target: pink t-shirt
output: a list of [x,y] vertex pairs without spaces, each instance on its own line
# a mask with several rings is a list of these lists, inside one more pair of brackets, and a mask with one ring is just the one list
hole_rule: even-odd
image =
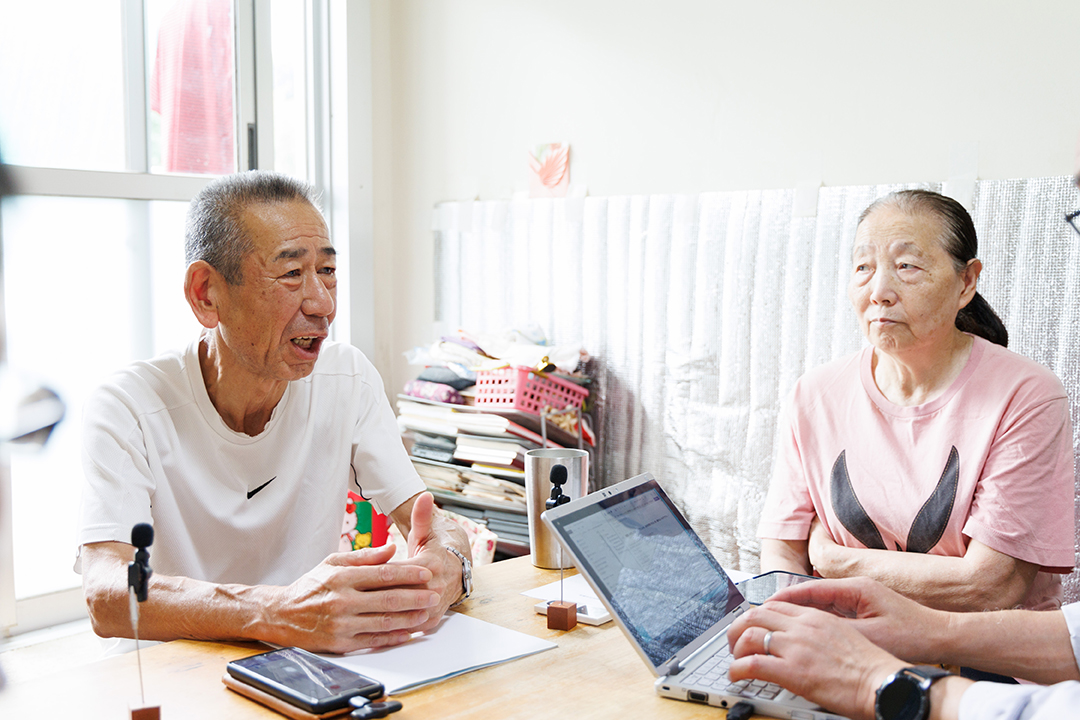
[[1074,479],[1072,433],[1067,396],[1059,380],[1045,367],[976,336],[970,357],[960,376],[943,395],[924,405],[903,408],[888,401],[877,388],[871,372],[872,347],[807,372],[796,384],[779,441],[779,455],[758,532],[763,539],[806,540],[813,517],[819,517],[836,542],[848,547],[914,551],[962,557],[971,538],[999,552],[1043,567],[1022,605],[1043,608],[1061,605],[1060,573],[1071,571],[1074,564]]

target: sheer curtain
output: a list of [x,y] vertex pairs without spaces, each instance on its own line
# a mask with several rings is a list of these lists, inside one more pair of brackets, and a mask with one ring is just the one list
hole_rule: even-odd
[[[759,546],[755,531],[771,473],[779,409],[796,379],[807,369],[860,348],[864,344],[846,296],[850,251],[858,215],[877,196],[904,186],[941,190],[939,185],[821,188],[815,217],[794,216],[795,190],[784,190],[503,202],[451,202],[436,207],[436,318],[451,326],[485,331],[537,321],[558,344],[579,343],[592,355],[598,395],[597,423],[601,441],[596,453],[594,486],[606,486],[646,470],[657,476],[725,567],[757,571]],[[1006,322],[1011,334],[1010,348],[1050,367],[1060,376],[1072,399],[1073,418],[1080,418],[1080,241],[1062,219],[1077,199],[1070,177],[978,182],[972,204],[984,267],[980,289]],[[1071,580],[1066,593],[1077,594]]]

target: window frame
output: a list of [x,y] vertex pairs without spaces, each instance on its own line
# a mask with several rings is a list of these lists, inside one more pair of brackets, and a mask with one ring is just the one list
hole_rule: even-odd
[[[69,197],[153,201],[190,201],[215,175],[153,174],[149,172],[147,145],[147,125],[145,35],[144,8],[142,0],[122,0],[123,70],[124,74],[127,171],[101,171],[7,165],[16,195]],[[81,586],[27,598],[16,598],[14,583],[14,541],[12,525],[11,481],[9,463],[0,455],[0,636],[9,636],[87,617],[87,612]],[[249,154],[247,133],[241,130],[255,121],[255,77],[260,74],[273,78],[269,52],[256,56],[256,15],[264,15],[265,45],[269,45],[269,4],[264,0],[232,0],[236,22],[235,63],[238,167],[244,167]],[[144,213],[141,218],[132,218],[133,223],[143,222],[141,236],[149,237],[149,217]],[[273,148],[272,135],[264,147]]]

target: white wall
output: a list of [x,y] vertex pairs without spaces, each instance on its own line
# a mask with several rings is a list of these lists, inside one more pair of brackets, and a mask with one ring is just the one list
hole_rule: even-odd
[[586,184],[590,195],[655,193],[792,187],[808,181],[834,185],[943,180],[964,167],[963,154],[977,148],[977,172],[984,180],[1071,173],[1080,119],[1080,4],[1074,0],[1047,0],[1042,2],[918,0],[891,3],[850,0],[735,2],[708,0],[375,0],[373,7],[376,361],[393,393],[410,376],[400,352],[432,340],[432,207],[440,201],[465,198],[501,199],[526,188],[526,149],[539,142],[570,141],[572,182]]

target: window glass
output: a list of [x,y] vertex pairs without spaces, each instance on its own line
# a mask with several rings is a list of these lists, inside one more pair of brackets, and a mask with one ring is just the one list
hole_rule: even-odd
[[77,586],[81,580],[73,571],[82,477],[81,454],[81,425],[84,404],[89,394],[109,375],[137,358],[146,358],[169,343],[182,347],[197,336],[198,326],[183,297],[183,215],[187,204],[179,202],[20,196],[3,200],[3,250],[8,362],[14,369],[29,372],[59,393],[67,405],[67,414],[42,452],[11,455],[14,552],[16,598],[23,598]]
[[294,0],[273,0],[271,7],[271,23],[273,70],[274,165],[277,170],[302,179],[308,179],[307,146],[306,60],[305,31],[307,20],[305,4]]
[[[0,140],[6,162],[22,165],[107,171],[144,170],[128,166],[126,134],[140,135],[142,131],[126,133],[123,19],[120,0],[92,2],[81,0],[56,0],[48,3],[5,2],[0,9],[0,103]],[[234,18],[232,0],[145,0],[147,137],[151,171],[220,175],[236,170]]]
[[87,2],[80,0],[52,0],[48,2],[0,2],[0,108],[0,141],[6,162],[32,166],[94,170],[124,170],[126,165],[121,7],[119,0]]
[[234,70],[234,25],[232,0],[145,0],[146,36],[149,165],[152,172],[208,174],[226,174],[237,170]]

